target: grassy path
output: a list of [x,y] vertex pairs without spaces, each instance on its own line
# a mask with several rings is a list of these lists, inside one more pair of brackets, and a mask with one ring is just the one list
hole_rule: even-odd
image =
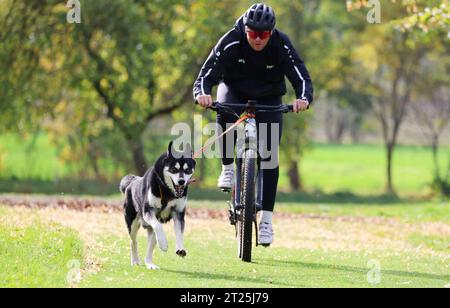
[[[386,213],[385,217],[376,216],[375,206],[367,212],[361,211],[356,215],[339,215],[345,212],[345,206],[334,205],[331,215],[325,211],[307,214],[307,208],[296,212],[297,207],[283,205],[284,211],[275,217],[276,243],[269,249],[255,248],[254,263],[246,264],[237,261],[236,254],[237,249],[232,228],[223,216],[223,211],[201,210],[203,203],[191,202],[193,209],[187,219],[186,236],[187,258],[181,259],[174,254],[174,235],[172,223],[165,227],[170,247],[168,253],[155,252],[155,263],[162,268],[158,271],[149,271],[142,267],[129,267],[129,244],[121,212],[93,208],[83,211],[54,208],[0,207],[0,222],[25,230],[39,221],[39,231],[46,230],[48,225],[62,231],[59,235],[77,236],[83,241],[84,249],[83,258],[76,254],[62,260],[82,258],[82,281],[77,286],[84,287],[294,287],[449,287],[450,281],[450,224],[443,218],[439,221],[436,212],[445,216],[445,212],[439,212],[440,204],[429,204],[423,211],[436,213],[421,220],[401,217],[396,206],[383,205],[382,210]],[[146,240],[142,231],[140,239],[140,252],[143,260]],[[6,267],[3,271],[8,277],[21,267]],[[66,266],[60,266],[62,277],[66,276],[68,271]],[[7,256],[2,262],[8,266],[12,256]],[[8,245],[15,241],[14,235],[4,242]],[[34,240],[24,241],[23,246],[34,245]],[[25,278],[34,279],[31,271]],[[60,238],[50,231],[49,237]],[[23,259],[18,250],[16,258]],[[45,263],[57,262],[48,258]],[[55,280],[48,280],[59,287]],[[64,243],[69,240],[65,239],[57,242]]]

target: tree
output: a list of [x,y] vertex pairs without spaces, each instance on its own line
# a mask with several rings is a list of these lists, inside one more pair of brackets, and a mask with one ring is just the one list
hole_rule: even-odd
[[[61,102],[60,96],[65,92],[67,98],[88,97],[95,116],[94,121],[109,121],[113,128],[111,132],[119,132],[131,153],[137,174],[143,174],[148,167],[144,151],[142,135],[152,120],[175,110],[184,103],[192,101],[191,95],[192,81],[198,72],[200,63],[207,54],[210,41],[216,41],[216,32],[221,30],[223,21],[229,14],[234,2],[211,4],[206,1],[189,2],[178,0],[165,1],[115,0],[87,1],[82,4],[82,24],[67,24],[66,19],[67,10],[60,1],[19,1],[10,2],[6,9],[6,25],[0,35],[5,41],[1,53],[2,57],[16,58],[13,65],[5,65],[5,71],[21,71],[13,66],[19,63],[30,72],[21,72],[24,85],[37,90],[26,94],[17,91],[13,101],[20,107],[16,115],[30,105],[40,101],[49,106],[47,111],[54,113],[56,105]],[[8,76],[1,82],[18,88],[17,78]],[[79,106],[80,101],[66,101],[66,109],[73,105]],[[39,105],[32,109],[41,115],[46,113]],[[24,46],[23,41],[28,38],[35,38]],[[56,97],[50,101],[49,93],[55,93]]]
[[[316,90],[315,97],[316,103],[325,104],[326,111],[334,111],[333,116],[339,114],[336,118],[336,122],[329,118],[325,118],[324,126],[329,127],[330,136],[335,140],[340,140],[346,130],[361,123],[361,117],[371,108],[365,96],[363,81],[358,71],[357,57],[354,56],[354,50],[348,46],[355,45],[358,34],[364,31],[365,19],[349,15],[344,5],[336,1],[282,1],[278,2],[275,9],[279,17],[279,28],[288,33],[293,43],[305,61],[310,72]],[[285,118],[286,125],[289,129],[284,130],[282,151],[289,165],[289,174],[291,186],[295,189],[301,185],[299,162],[308,144],[306,129],[310,127],[308,113],[304,113],[300,119],[294,116]],[[339,105],[335,110],[331,107],[330,101],[336,101]],[[345,110],[354,110],[359,116],[351,116]],[[333,122],[337,125],[327,125]]]
[[[313,75],[313,64],[310,56],[313,52],[314,45],[310,45],[306,34],[313,29],[316,24],[315,15],[320,6],[320,1],[304,3],[283,0],[273,6],[277,13],[278,19],[278,23],[277,27],[288,34],[297,50],[309,69],[311,75]],[[288,175],[291,189],[296,191],[303,189],[300,165],[305,150],[309,145],[307,130],[312,117],[306,113],[299,115],[288,115],[284,117],[282,144],[280,148],[281,156],[288,169]],[[294,100],[294,95],[288,84],[289,91],[288,97],[291,102]],[[307,48],[303,46],[312,46]]]
[[450,159],[449,159],[447,168],[442,172],[439,160],[439,155],[440,139],[444,130],[450,123],[450,100],[448,99],[450,95],[450,90],[447,86],[434,90],[429,94],[429,98],[421,98],[417,103],[412,106],[413,113],[415,118],[422,128],[422,130],[432,150],[434,173],[434,184],[438,190],[444,194],[449,195],[450,193]]
[[377,76],[375,82],[382,94],[374,98],[375,113],[380,122],[384,141],[386,148],[387,170],[386,168],[387,180],[386,191],[390,194],[395,194],[392,178],[392,163],[394,151],[398,140],[398,136],[401,125],[405,118],[407,110],[407,104],[411,102],[411,96],[414,86],[418,81],[418,65],[425,54],[426,50],[422,48],[414,49],[408,48],[408,33],[394,33],[394,39],[386,44],[379,52],[382,57],[377,72]]
[[418,95],[418,99],[410,106],[415,120],[422,129],[423,134],[432,151],[433,163],[433,171],[434,181],[433,186],[444,195],[449,195],[450,191],[450,158],[447,169],[442,170],[439,157],[441,138],[445,129],[450,123],[450,81],[448,77],[448,72],[450,64],[449,49],[449,45],[437,45],[427,58],[422,65],[422,73],[425,77],[417,89]]
[[[384,5],[383,16],[390,22],[369,28],[367,33],[371,40],[365,44],[367,49],[372,51],[366,54],[373,56],[366,59],[366,69],[374,75],[369,85],[372,89],[374,109],[375,114],[381,125],[383,138],[386,149],[386,175],[387,179],[386,190],[388,194],[395,194],[392,178],[392,161],[400,129],[408,110],[407,106],[414,100],[413,94],[415,89],[424,79],[420,72],[420,65],[426,54],[438,44],[444,41],[448,30],[445,22],[435,26],[432,19],[421,20],[419,12],[423,6],[433,4],[437,1],[413,1],[398,4]],[[353,7],[350,3],[355,3],[358,9],[368,4],[364,1],[348,1],[349,8]],[[418,17],[414,25],[405,28],[406,22],[415,16]],[[435,18],[440,18],[438,13]],[[402,6],[406,5],[406,11]]]

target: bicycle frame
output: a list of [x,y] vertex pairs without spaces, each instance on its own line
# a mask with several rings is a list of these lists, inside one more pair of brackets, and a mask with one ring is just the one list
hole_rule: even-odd
[[[241,182],[241,176],[242,156],[243,158],[247,151],[247,155],[250,154],[251,158],[258,159],[257,129],[256,122],[255,118],[250,118],[244,121],[244,134],[240,135],[238,134],[237,144],[236,167],[236,171],[235,184],[236,190],[234,198],[236,207],[238,209],[240,209],[240,202],[239,198],[241,190],[240,184]],[[261,172],[258,172],[258,177],[257,181],[258,185],[258,193],[257,198],[259,205],[261,205],[262,195],[262,188],[260,184],[262,180]]]

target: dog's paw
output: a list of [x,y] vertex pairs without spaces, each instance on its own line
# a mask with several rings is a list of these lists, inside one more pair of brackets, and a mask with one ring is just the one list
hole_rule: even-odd
[[131,266],[140,266],[141,264],[140,260],[138,259],[134,260],[131,261]]
[[154,264],[152,263],[146,263],[146,265],[147,269],[152,270],[159,270],[160,268]]
[[176,253],[177,255],[183,258],[187,256],[187,252],[184,250],[177,250]]
[[168,245],[167,241],[160,241],[158,244],[161,251],[166,252],[168,251]]

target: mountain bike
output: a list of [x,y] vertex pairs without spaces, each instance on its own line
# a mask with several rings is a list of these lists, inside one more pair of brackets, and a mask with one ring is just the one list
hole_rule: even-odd
[[[243,134],[238,134],[235,164],[236,175],[234,184],[231,190],[222,190],[232,195],[228,203],[230,223],[235,226],[238,243],[238,254],[240,259],[245,262],[251,262],[252,248],[252,233],[254,224],[256,239],[256,246],[258,246],[258,236],[257,213],[262,210],[262,173],[258,166],[258,150],[257,135],[256,114],[266,112],[277,112],[288,113],[293,111],[293,105],[282,105],[274,106],[260,105],[255,101],[248,101],[247,104],[226,104],[215,102],[212,106],[208,108],[219,113],[230,113],[237,116],[239,120],[218,138],[222,137],[240,124],[244,122]],[[244,108],[244,114],[241,118],[232,108]]]

